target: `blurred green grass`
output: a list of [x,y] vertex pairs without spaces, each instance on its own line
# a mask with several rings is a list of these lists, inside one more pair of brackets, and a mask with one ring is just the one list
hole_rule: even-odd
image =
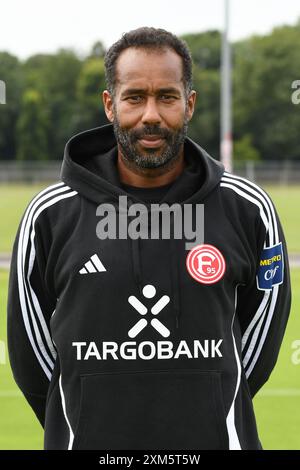
[[300,186],[280,186],[276,187],[272,186],[266,186],[265,189],[271,198],[279,215],[280,219],[285,235],[289,253],[300,253],[300,239],[299,235],[300,227],[300,213],[299,209],[300,199]]
[[0,253],[9,253],[11,252],[14,239],[21,217],[30,200],[42,189],[46,187],[45,185],[38,185],[13,184],[9,185],[0,185]]
[[1,411],[0,428],[0,449],[43,449],[43,431],[34,414],[16,385],[14,381],[8,361],[8,357],[6,339],[6,310],[7,294],[8,274],[8,270],[0,270],[0,340],[5,342],[5,351],[6,365],[0,364],[0,407]]
[[[291,269],[292,291],[292,307],[290,316],[277,363],[269,380],[262,389],[262,393],[258,393],[254,400],[254,405],[257,418],[259,434],[261,435],[262,444],[265,449],[295,449],[300,450],[300,364],[297,365],[292,362],[292,354],[296,351],[292,347],[292,343],[296,340],[300,340],[300,317],[299,313],[300,309],[300,269]],[[279,395],[269,395],[267,391],[272,392]]]

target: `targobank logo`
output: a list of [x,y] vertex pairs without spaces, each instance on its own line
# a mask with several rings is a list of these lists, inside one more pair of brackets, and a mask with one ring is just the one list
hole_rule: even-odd
[[282,247],[282,243],[264,249],[262,254],[257,275],[257,286],[259,290],[270,290],[273,286],[277,285],[282,284],[283,280],[284,270],[283,254]]
[[[178,359],[182,357],[192,359],[201,357],[206,358],[224,357],[220,349],[223,339],[209,339],[199,340],[197,339],[188,341],[182,340],[175,344],[171,341],[143,341],[139,343],[132,341],[126,341],[120,344],[114,341],[94,342],[75,341],[71,344],[76,350],[76,359],[85,361],[90,359],[103,360],[111,359],[116,360],[122,359],[127,360],[136,360],[137,358],[145,360],[158,359]],[[171,332],[156,316],[167,306],[171,298],[167,295],[163,295],[154,304],[149,311],[153,316],[149,323],[145,318],[141,318],[131,327],[127,333],[130,338],[135,338],[147,325],[153,327],[162,337],[169,337]],[[128,297],[128,302],[136,311],[140,315],[145,316],[148,312],[147,308],[136,296],[132,295]],[[150,299],[155,297],[156,293],[156,288],[149,284],[144,287],[142,292],[144,297]]]
[[[151,313],[155,316],[159,314],[162,310],[170,301],[170,296],[164,295],[155,303],[151,309]],[[146,315],[148,311],[146,307],[138,298],[134,296],[129,296],[128,301],[135,309],[138,313],[142,315]],[[130,330],[128,333],[129,337],[134,338],[147,326],[148,322],[144,317],[138,321]],[[157,318],[152,318],[150,324],[164,337],[168,337],[170,334],[170,330],[163,325]],[[156,294],[156,288],[152,285],[146,285],[143,289],[143,294],[145,298],[153,298]]]

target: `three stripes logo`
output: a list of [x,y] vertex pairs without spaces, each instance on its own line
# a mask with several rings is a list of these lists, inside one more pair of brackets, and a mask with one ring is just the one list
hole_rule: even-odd
[[[155,316],[159,314],[163,309],[170,301],[170,296],[164,295],[151,307],[151,313]],[[136,297],[132,295],[128,299],[129,304],[133,306],[134,308],[140,315],[145,316],[148,311],[147,307]],[[148,322],[145,318],[141,318],[128,332],[129,337],[134,338],[147,326]],[[157,318],[151,318],[150,324],[164,337],[168,337],[170,333],[169,329],[162,324]],[[153,298],[156,294],[156,290],[154,286],[149,284],[144,287],[142,292],[145,298]]]
[[82,269],[80,269],[79,273],[82,274],[87,274],[101,272],[106,271],[106,269],[103,264],[99,258],[97,254],[92,255],[88,261],[87,261]]

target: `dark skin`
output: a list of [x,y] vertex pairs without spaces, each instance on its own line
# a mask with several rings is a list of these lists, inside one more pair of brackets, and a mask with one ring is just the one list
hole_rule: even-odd
[[[122,52],[118,58],[116,65],[116,86],[114,99],[106,89],[103,93],[103,102],[108,121],[113,122],[115,117],[114,106],[121,127],[128,129],[141,129],[146,125],[156,125],[174,132],[183,126],[184,118],[191,119],[194,111],[196,96],[196,92],[192,90],[187,98],[186,96],[182,73],[182,59],[173,49],[166,49],[162,51],[148,50],[130,47]],[[132,186],[148,188],[166,185],[175,180],[182,172],[184,168],[184,153],[182,144],[178,157],[171,166],[156,168],[141,168],[128,163],[122,154],[120,146],[118,144],[118,169],[121,182]],[[138,141],[136,145],[139,151],[145,154],[151,149],[158,158],[164,149],[166,142],[158,136],[152,135]]]

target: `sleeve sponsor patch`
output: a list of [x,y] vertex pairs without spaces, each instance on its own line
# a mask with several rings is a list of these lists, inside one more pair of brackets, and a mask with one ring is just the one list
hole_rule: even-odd
[[283,280],[284,263],[283,258],[282,243],[263,249],[260,260],[257,275],[257,286],[259,290],[270,290],[273,286],[281,284]]

